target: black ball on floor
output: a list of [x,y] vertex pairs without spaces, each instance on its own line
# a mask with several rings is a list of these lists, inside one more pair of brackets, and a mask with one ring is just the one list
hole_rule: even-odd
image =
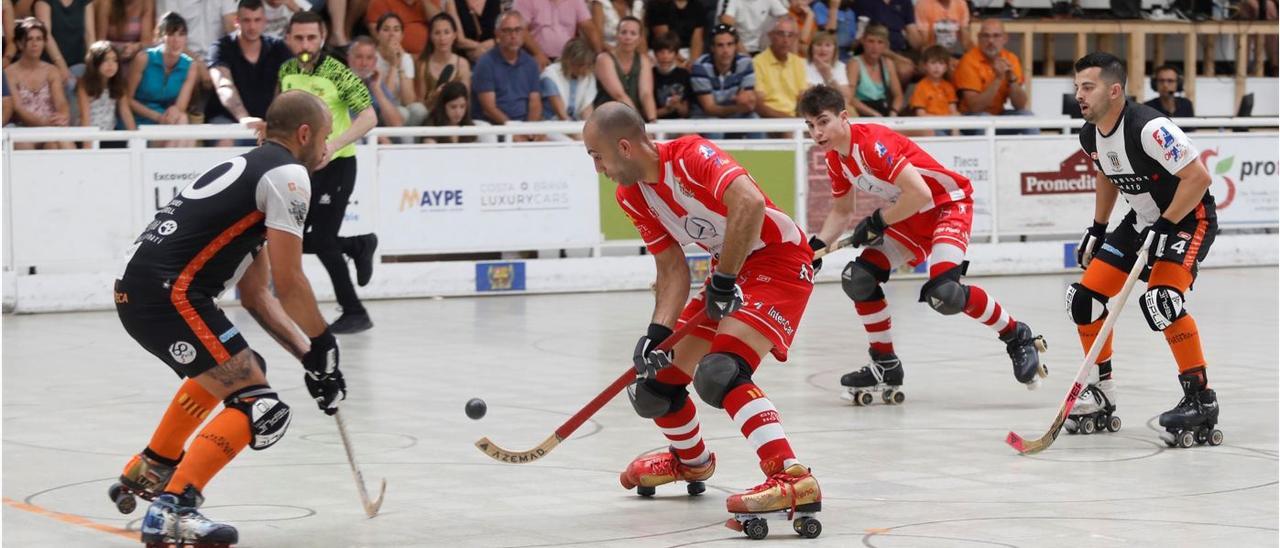
[[472,398],[466,403],[465,410],[467,416],[474,420],[479,420],[486,414],[487,406],[483,400],[478,398]]

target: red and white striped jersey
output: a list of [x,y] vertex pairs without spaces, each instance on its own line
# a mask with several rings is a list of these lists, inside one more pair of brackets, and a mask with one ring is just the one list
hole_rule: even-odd
[[973,190],[970,181],[965,177],[944,167],[910,139],[882,125],[850,123],[851,141],[849,150],[842,155],[833,150],[827,153],[826,160],[834,198],[844,196],[856,185],[859,189],[894,203],[902,192],[893,182],[907,165],[913,165],[921,175],[931,191],[933,200],[921,208],[920,213],[948,203],[971,199]]
[[[723,245],[727,227],[727,208],[724,202],[724,195],[731,182],[741,175],[750,175],[735,160],[711,142],[699,136],[692,135],[656,145],[661,163],[659,180],[655,182],[641,182],[631,185],[618,185],[615,195],[620,206],[636,226],[650,253],[657,254],[676,242],[681,246],[694,243],[714,255],[718,255]],[[765,216],[760,233],[750,249],[754,251],[772,244],[787,243],[799,245],[805,242],[802,230],[788,215],[780,210],[765,195]]]

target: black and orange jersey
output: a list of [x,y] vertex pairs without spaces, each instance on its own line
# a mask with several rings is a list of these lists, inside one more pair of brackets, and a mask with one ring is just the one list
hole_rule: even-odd
[[265,240],[267,226],[302,237],[311,191],[308,171],[286,148],[274,143],[268,143],[251,151],[218,164],[204,173],[157,213],[128,251],[124,277],[133,280],[154,280],[177,294],[196,293],[209,298],[216,297],[237,281]]
[[[1141,229],[1154,222],[1172,202],[1180,181],[1177,173],[1193,162],[1199,161],[1198,152],[1185,133],[1159,111],[1129,100],[1125,105],[1120,118],[1110,133],[1104,133],[1092,123],[1085,123],[1080,134],[1081,147],[1089,155],[1097,167],[1119,190],[1136,215],[1137,227]],[[1201,199],[1202,208],[1198,207],[1189,214],[1189,218],[1200,216],[1214,216],[1214,199],[1207,190]]]

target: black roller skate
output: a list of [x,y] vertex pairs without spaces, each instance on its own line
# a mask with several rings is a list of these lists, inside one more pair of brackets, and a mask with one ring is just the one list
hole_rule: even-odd
[[226,548],[238,542],[238,532],[233,526],[214,522],[200,514],[196,509],[203,503],[203,498],[199,491],[188,485],[181,496],[163,493],[156,497],[143,518],[141,526],[141,539],[147,548],[193,547],[198,548]]
[[1068,418],[1064,423],[1064,427],[1069,434],[1091,434],[1104,431],[1116,432],[1121,428],[1122,422],[1120,418],[1114,415],[1116,408],[1114,380],[1109,379],[1090,384],[1083,389],[1077,399]]
[[137,503],[135,496],[150,501],[160,494],[171,478],[178,463],[182,459],[174,460],[166,459],[154,453],[149,449],[145,449],[142,453],[135,455],[127,465],[118,482],[111,485],[108,490],[109,497],[121,513],[130,514],[136,509]]
[[1185,395],[1176,407],[1161,414],[1158,423],[1167,430],[1159,436],[1168,446],[1186,448],[1207,443],[1212,446],[1220,445],[1223,441],[1223,433],[1215,427],[1220,413],[1215,391],[1206,387],[1207,383],[1203,368],[1197,368],[1178,376]]
[[1027,386],[1027,390],[1033,390],[1039,387],[1040,378],[1048,376],[1048,370],[1046,365],[1040,362],[1039,353],[1047,351],[1047,343],[1042,335],[1035,335],[1025,323],[1015,321],[1015,328],[1004,335],[1000,336],[1000,340],[1006,343],[1007,351],[1011,359],[1016,379]]
[[881,392],[882,401],[887,404],[900,404],[906,399],[901,387],[905,376],[901,362],[894,353],[879,354],[870,350],[871,361],[861,369],[841,376],[841,385],[847,387],[847,392],[841,396],[851,401],[857,406],[869,406],[874,400],[874,392]]

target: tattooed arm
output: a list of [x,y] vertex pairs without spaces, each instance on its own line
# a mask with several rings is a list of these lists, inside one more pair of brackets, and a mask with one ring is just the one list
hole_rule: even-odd
[[268,250],[264,247],[244,274],[237,287],[240,291],[242,305],[265,331],[278,343],[300,361],[309,348],[309,343],[284,310],[278,299],[273,295],[268,284],[270,277]]

